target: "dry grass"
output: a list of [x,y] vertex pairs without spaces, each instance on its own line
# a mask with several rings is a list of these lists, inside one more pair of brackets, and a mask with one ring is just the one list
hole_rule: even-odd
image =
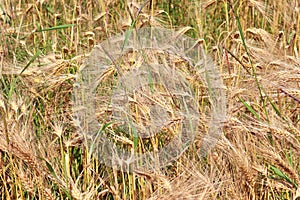
[[[297,0],[259,1],[206,1],[201,3],[192,1],[151,1],[141,10],[138,18],[134,18],[144,2],[138,1],[83,1],[79,0],[73,1],[13,1],[1,0],[0,5],[0,80],[0,199],[7,199],[296,199],[300,198],[300,165],[300,54],[300,5]],[[202,41],[205,49],[214,59],[219,68],[226,86],[227,106],[227,117],[222,136],[214,149],[204,158],[199,159],[195,149],[197,144],[192,145],[176,162],[156,172],[136,171],[132,173],[120,172],[100,164],[98,159],[91,156],[83,137],[76,128],[72,115],[71,95],[76,73],[83,64],[93,47],[110,36],[130,28],[132,19],[136,19],[136,27],[153,26],[188,30],[186,34]],[[241,38],[241,33],[238,28],[238,19],[246,39]],[[239,18],[234,17],[233,7]],[[249,54],[245,51],[244,42],[247,47]]]

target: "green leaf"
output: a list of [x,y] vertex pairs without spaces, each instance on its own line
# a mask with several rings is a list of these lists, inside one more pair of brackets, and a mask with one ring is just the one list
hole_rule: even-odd
[[110,122],[105,124],[98,130],[96,137],[93,139],[92,145],[91,143],[90,148],[89,150],[91,155],[93,151],[94,153],[95,145],[96,145],[101,134],[108,126],[112,124],[112,122]]
[[[49,162],[45,159],[41,157],[39,158],[43,160],[44,160],[48,169],[55,179],[59,181],[58,182],[60,181],[56,174],[54,169]],[[69,191],[65,188],[63,187],[62,189],[69,198],[69,199],[73,199],[72,198],[70,191]]]
[[126,31],[125,34],[125,38],[122,46],[122,50],[124,50],[124,47],[127,45],[128,41],[129,38],[132,33],[132,32],[135,27],[136,23],[143,8],[148,4],[149,0],[146,0],[141,6],[137,12],[137,14],[134,20],[131,14],[130,15],[132,19],[132,22],[129,28],[130,29]]
[[275,175],[291,184],[296,188],[298,188],[298,184],[289,177],[279,169],[275,166],[271,165],[270,168],[270,169]]
[[9,102],[12,96],[16,86],[18,79],[18,77],[14,78],[13,77],[13,81],[10,85],[8,94],[7,98],[8,96],[8,102]]
[[257,113],[252,107],[252,106],[243,100],[242,98],[238,97],[239,99],[251,113],[260,121],[261,121],[261,118],[260,117]]
[[54,177],[55,179],[59,179],[58,178],[56,174],[55,171],[51,165],[46,159],[42,158],[41,159],[45,161],[47,167],[50,172]]
[[134,149],[136,149],[138,145],[138,142],[139,138],[137,133],[136,128],[132,123],[132,121],[130,121],[130,123],[132,130],[133,135]]
[[36,32],[52,31],[54,30],[65,29],[71,27],[76,26],[76,24],[64,24],[66,25],[61,25],[53,27],[51,27],[35,31]]
[[230,0],[228,2],[234,14],[234,16],[236,20],[239,32],[241,37],[242,43],[243,45],[250,62],[253,75],[258,89],[259,90],[260,98],[263,104],[263,107],[266,117],[269,118],[268,115],[268,113],[266,107],[266,102],[264,98],[263,99],[263,94],[262,92],[263,88],[260,83],[257,77],[256,71],[252,61],[251,58],[248,48],[246,44],[244,35],[243,31],[239,17],[239,16],[235,10]]
[[38,56],[42,53],[39,49],[35,54],[29,61],[27,64],[22,70],[19,75],[20,75],[34,62],[37,57],[38,59]]

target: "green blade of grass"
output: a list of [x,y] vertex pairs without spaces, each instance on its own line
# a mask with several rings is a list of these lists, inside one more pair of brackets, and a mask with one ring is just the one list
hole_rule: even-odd
[[10,85],[9,90],[7,97],[8,102],[9,102],[12,96],[17,84],[18,78],[19,77],[15,77],[14,76],[13,81]]
[[[36,59],[42,52],[39,49],[35,54],[29,61],[24,68],[23,68],[19,74],[19,75],[23,75],[22,74]],[[15,89],[17,82],[19,79],[20,78],[17,77],[13,78],[13,82],[10,85],[10,86],[8,94],[8,101],[10,100]]]
[[91,143],[89,151],[89,152],[91,156],[94,152],[94,150],[96,146],[97,143],[98,145],[99,139],[99,138],[105,129],[112,124],[114,123],[110,122],[105,124],[98,130],[96,137],[94,138],[92,143]]
[[55,179],[59,179],[58,178],[56,174],[54,169],[50,163],[51,162],[49,162],[45,159],[41,157],[39,158],[43,160],[44,160],[49,171]]
[[130,36],[131,35],[136,23],[141,12],[143,8],[147,5],[150,0],[146,0],[141,6],[137,12],[135,19],[133,17],[130,12],[130,15],[132,22],[129,28],[125,33],[125,37],[122,47],[122,51],[127,44]]
[[151,73],[151,71],[149,65],[148,66],[148,75],[149,85],[152,95],[154,92],[154,88],[153,77]]
[[262,86],[261,86],[257,77],[256,71],[251,59],[249,51],[245,41],[245,39],[243,31],[239,17],[234,8],[230,0],[228,0],[229,7],[231,8],[234,14],[234,16],[236,20],[238,28],[242,42],[244,48],[249,59],[252,71],[252,73],[254,77],[258,90],[259,90],[260,98],[263,104],[263,108],[267,119],[269,119],[268,114],[266,107],[266,102],[263,96],[262,90]]
[[[60,182],[60,181],[57,175],[56,174],[54,169],[50,163],[50,162],[45,159],[41,157],[39,158],[43,160],[44,160],[49,171],[54,178],[59,182]],[[69,191],[65,188],[63,187],[62,189],[69,198],[70,199],[72,199],[72,197],[70,193],[70,191]]]
[[128,42],[130,35],[131,35],[136,22],[136,21],[135,19],[129,28],[130,29],[126,31],[125,33],[125,37],[122,47],[122,49],[123,51]]
[[138,145],[139,138],[137,133],[136,128],[132,123],[131,119],[130,122],[130,123],[132,130],[133,142],[134,146],[134,150],[136,150]]
[[275,166],[271,165],[270,168],[270,169],[275,175],[291,184],[296,188],[298,188],[298,184],[289,177],[279,169]]
[[62,29],[65,29],[71,27],[76,26],[76,24],[63,24],[65,25],[54,26],[56,27],[51,27],[43,29],[37,30],[34,32],[39,32],[50,31]]
[[35,54],[29,61],[26,65],[22,70],[19,75],[22,75],[23,72],[37,59],[35,58],[39,58],[37,57],[42,53],[39,49]]
[[260,121],[261,121],[261,119],[257,112],[253,109],[251,105],[244,101],[242,98],[238,97],[239,99],[250,112]]

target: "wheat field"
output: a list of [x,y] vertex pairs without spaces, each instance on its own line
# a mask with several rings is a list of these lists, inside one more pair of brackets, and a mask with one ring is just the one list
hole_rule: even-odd
[[[0,159],[0,199],[130,199],[135,200],[152,199],[185,199],[189,200],[200,199],[300,199],[300,4],[299,0],[280,0],[276,1],[262,0],[150,0],[146,1],[134,0],[56,0],[52,1],[42,0],[0,0],[0,7]],[[220,73],[226,95],[226,120],[223,125],[223,131],[214,147],[201,157],[196,154],[201,145],[201,138],[197,138],[180,157],[166,166],[153,171],[121,171],[102,164],[97,156],[93,156],[86,138],[76,126],[76,121],[73,115],[72,94],[77,75],[88,59],[93,48],[108,38],[132,29],[139,29],[143,27],[159,27],[177,31],[200,42],[206,54],[211,56]],[[143,143],[128,137],[128,143],[138,147],[147,146],[159,147],[173,135],[168,128],[163,136],[159,135]],[[206,131],[209,125],[206,119],[208,104],[206,99],[202,98],[198,109],[201,116],[201,130]],[[204,96],[209,92],[195,79],[191,84]],[[182,73],[186,73],[186,77],[192,77],[193,73],[182,67]],[[131,65],[130,59],[124,59],[125,66]],[[170,62],[178,62],[177,58],[169,57]],[[157,59],[161,55],[153,54],[151,60]],[[100,99],[108,100],[105,95]],[[99,114],[100,121],[105,119]],[[109,80],[113,79],[114,71]]]

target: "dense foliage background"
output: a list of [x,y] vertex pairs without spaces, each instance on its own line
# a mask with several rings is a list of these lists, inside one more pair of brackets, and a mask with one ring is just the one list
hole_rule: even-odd
[[[0,88],[0,199],[296,199],[300,198],[299,184],[300,166],[300,57],[300,2],[296,0],[239,0],[235,1],[225,0],[194,1],[184,0],[152,0],[148,1],[128,0],[56,0],[52,1],[42,0],[0,0]],[[151,26],[180,30],[185,34],[200,41],[219,67],[226,89],[228,118],[224,126],[223,135],[214,149],[201,159],[196,155],[197,142],[176,161],[169,166],[155,172],[139,172],[129,173],[117,171],[99,164],[97,158],[91,156],[85,140],[75,127],[72,115],[71,95],[76,74],[93,47],[111,36],[125,31],[133,27],[137,28]]]

